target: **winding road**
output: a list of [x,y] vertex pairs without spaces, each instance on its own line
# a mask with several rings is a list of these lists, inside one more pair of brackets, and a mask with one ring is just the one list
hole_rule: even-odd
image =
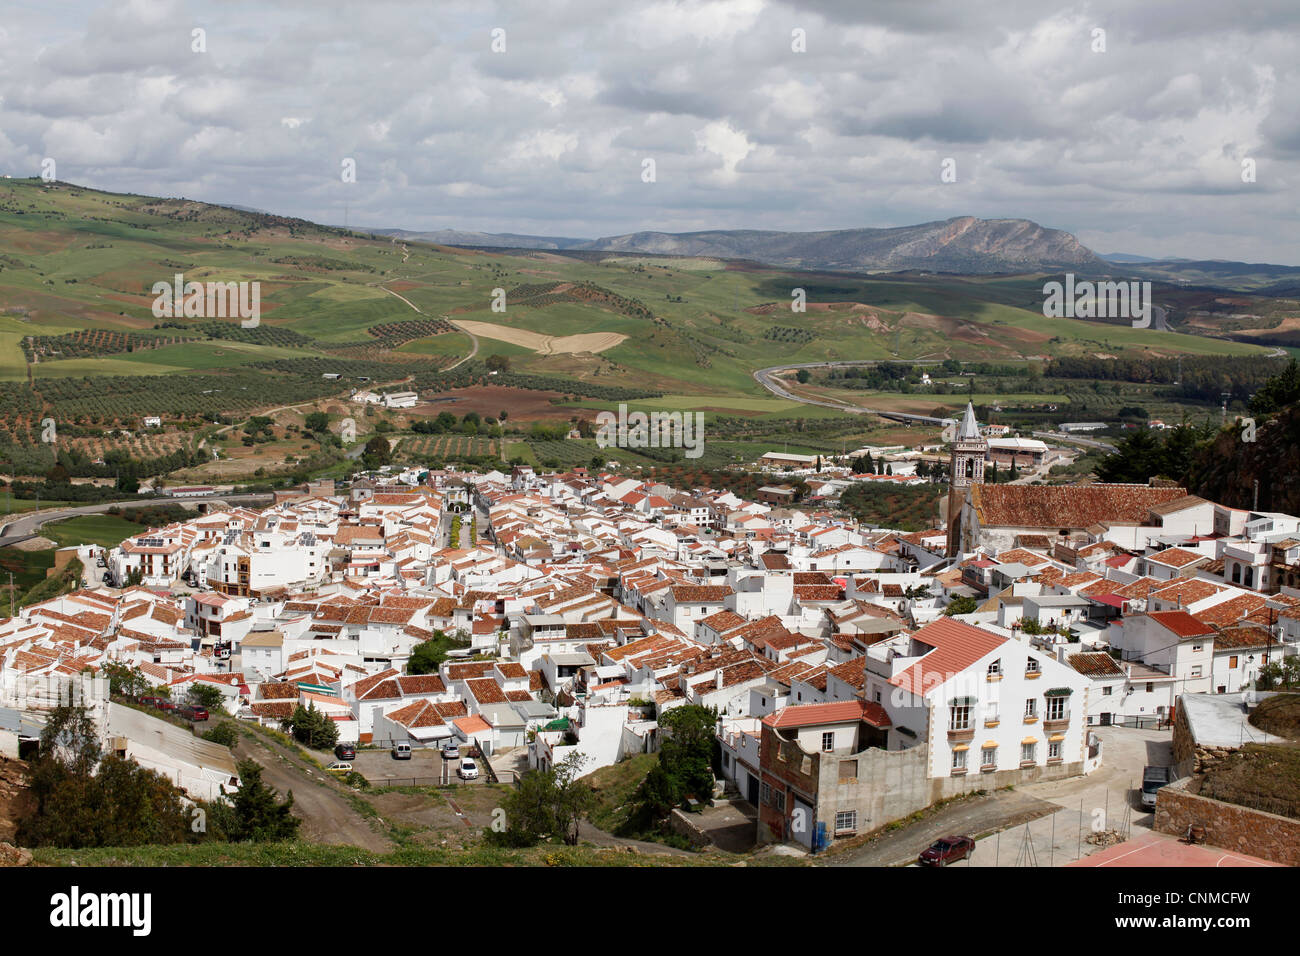
[[111,508],[130,509],[191,502],[204,502],[214,504],[230,504],[268,502],[272,500],[272,496],[267,494],[214,494],[209,496],[194,496],[182,498],[167,497],[105,502],[95,504],[65,508],[57,508],[28,513],[17,517],[0,527],[0,547],[10,546],[35,537],[44,524],[82,515],[106,513]]
[[[752,375],[758,383],[778,397],[801,403],[829,408],[855,414],[875,414],[888,419],[948,426],[956,423],[956,419],[944,418],[868,408],[840,401],[814,399],[800,396],[790,391],[776,379],[778,372],[802,369],[873,366],[880,364],[880,360],[851,360],[836,362],[820,362],[785,364],[756,370]],[[934,366],[942,363],[936,360],[911,361],[909,364]]]

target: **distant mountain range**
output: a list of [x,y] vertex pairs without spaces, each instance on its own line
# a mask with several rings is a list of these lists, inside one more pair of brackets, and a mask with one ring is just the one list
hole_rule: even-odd
[[682,233],[644,231],[595,239],[446,230],[424,232],[395,229],[372,229],[371,233],[400,240],[447,245],[558,251],[588,251],[749,260],[785,268],[855,272],[918,272],[964,274],[1071,272],[1084,275],[1116,275],[1186,286],[1224,289],[1287,297],[1300,295],[1300,267],[1180,258],[1157,258],[1125,253],[1096,254],[1068,232],[1047,228],[1026,219],[957,218],[902,227],[796,232],[753,230],[712,230]]
[[400,241],[410,241],[452,246],[481,246],[499,248],[554,250],[590,247],[590,241],[585,239],[508,234],[497,234],[447,229],[423,232],[398,229],[370,229],[365,230],[375,235],[394,238]]
[[378,235],[450,245],[482,245],[532,249],[583,250],[744,259],[790,268],[847,271],[918,271],[969,274],[1010,273],[1070,270],[1101,274],[1109,269],[1107,262],[1080,243],[1072,234],[1020,219],[983,220],[972,217],[955,218],[909,226],[804,232],[748,230],[715,230],[685,233],[646,231],[591,240],[457,231],[414,232],[392,229],[370,230]]

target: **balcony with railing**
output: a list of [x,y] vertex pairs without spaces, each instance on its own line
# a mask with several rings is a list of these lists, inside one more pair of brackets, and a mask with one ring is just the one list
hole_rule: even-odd
[[1069,728],[1070,720],[1070,716],[1068,711],[1059,714],[1045,715],[1042,722],[1042,727],[1043,731],[1048,733],[1065,731]]
[[972,740],[975,732],[975,722],[970,717],[959,720],[950,720],[947,733],[948,740],[953,743],[968,742]]

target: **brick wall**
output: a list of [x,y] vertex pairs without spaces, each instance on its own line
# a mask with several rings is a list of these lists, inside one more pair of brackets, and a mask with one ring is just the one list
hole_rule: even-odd
[[1300,820],[1290,818],[1219,801],[1188,792],[1186,780],[1158,790],[1154,830],[1182,837],[1193,824],[1205,826],[1207,844],[1227,850],[1243,853],[1290,866],[1300,866]]

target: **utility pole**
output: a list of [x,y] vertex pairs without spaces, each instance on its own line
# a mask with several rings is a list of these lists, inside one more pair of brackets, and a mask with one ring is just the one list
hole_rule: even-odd
[[1258,479],[1254,479],[1253,484],[1253,498],[1252,511],[1258,511],[1258,503],[1259,481]]

